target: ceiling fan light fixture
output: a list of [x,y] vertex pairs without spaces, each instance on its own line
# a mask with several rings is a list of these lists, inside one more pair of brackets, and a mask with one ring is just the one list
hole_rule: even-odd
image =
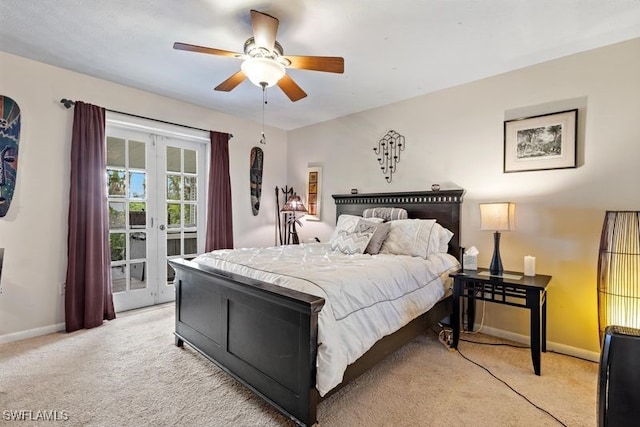
[[259,58],[248,58],[242,63],[241,68],[244,73],[255,86],[262,87],[270,87],[276,84],[285,74],[285,67],[280,63],[275,60],[268,58]]
[[216,91],[229,92],[248,79],[255,85],[262,88],[264,94],[265,88],[277,85],[293,103],[308,96],[304,91],[285,71],[288,68],[303,70],[309,70],[342,74],[344,70],[344,61],[343,57],[317,56],[284,56],[282,45],[276,40],[279,20],[275,17],[263,12],[252,9],[250,13],[253,36],[246,40],[244,46],[244,54],[225,50],[179,42],[174,43],[174,49],[242,59],[241,70],[235,73],[214,88]]

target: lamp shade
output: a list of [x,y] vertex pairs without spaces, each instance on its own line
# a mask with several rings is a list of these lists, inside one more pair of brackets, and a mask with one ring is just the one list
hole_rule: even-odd
[[640,211],[606,211],[600,242],[598,264],[598,303],[600,338],[602,342],[605,328],[610,325],[640,329]]
[[304,205],[299,195],[294,194],[288,198],[285,204],[281,210],[281,212],[308,212]]
[[481,220],[481,230],[500,231],[508,231],[515,230],[515,204],[510,202],[501,202],[497,203],[479,203]]
[[273,59],[259,57],[255,58],[248,58],[242,63],[241,68],[244,73],[254,85],[261,87],[264,85],[266,87],[270,87],[276,84],[285,74],[285,69],[283,65]]

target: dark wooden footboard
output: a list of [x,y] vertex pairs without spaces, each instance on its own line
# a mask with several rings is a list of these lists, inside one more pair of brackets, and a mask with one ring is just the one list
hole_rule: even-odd
[[182,346],[186,342],[220,367],[295,421],[307,425],[312,425],[316,422],[317,392],[315,393],[318,314],[324,304],[324,299],[219,270],[202,266],[186,260],[177,259],[168,261],[176,271],[176,346]]

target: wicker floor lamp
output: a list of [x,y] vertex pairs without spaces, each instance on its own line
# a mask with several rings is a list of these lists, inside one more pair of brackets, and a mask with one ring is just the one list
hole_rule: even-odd
[[615,325],[640,329],[640,211],[607,211],[605,215],[600,244],[598,266],[598,303],[600,342],[602,343],[605,328],[609,325]]

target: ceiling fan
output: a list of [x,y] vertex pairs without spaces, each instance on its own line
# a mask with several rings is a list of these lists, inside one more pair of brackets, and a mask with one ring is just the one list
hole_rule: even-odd
[[175,49],[238,58],[243,60],[240,70],[218,85],[215,90],[228,92],[232,90],[247,78],[256,85],[264,89],[277,84],[284,93],[294,102],[308,96],[291,77],[287,75],[285,69],[289,68],[339,73],[344,73],[344,59],[340,57],[310,56],[284,56],[282,47],[276,38],[279,22],[277,18],[262,12],[251,10],[251,20],[253,32],[253,36],[244,43],[244,53],[240,53],[178,42],[173,43]]

